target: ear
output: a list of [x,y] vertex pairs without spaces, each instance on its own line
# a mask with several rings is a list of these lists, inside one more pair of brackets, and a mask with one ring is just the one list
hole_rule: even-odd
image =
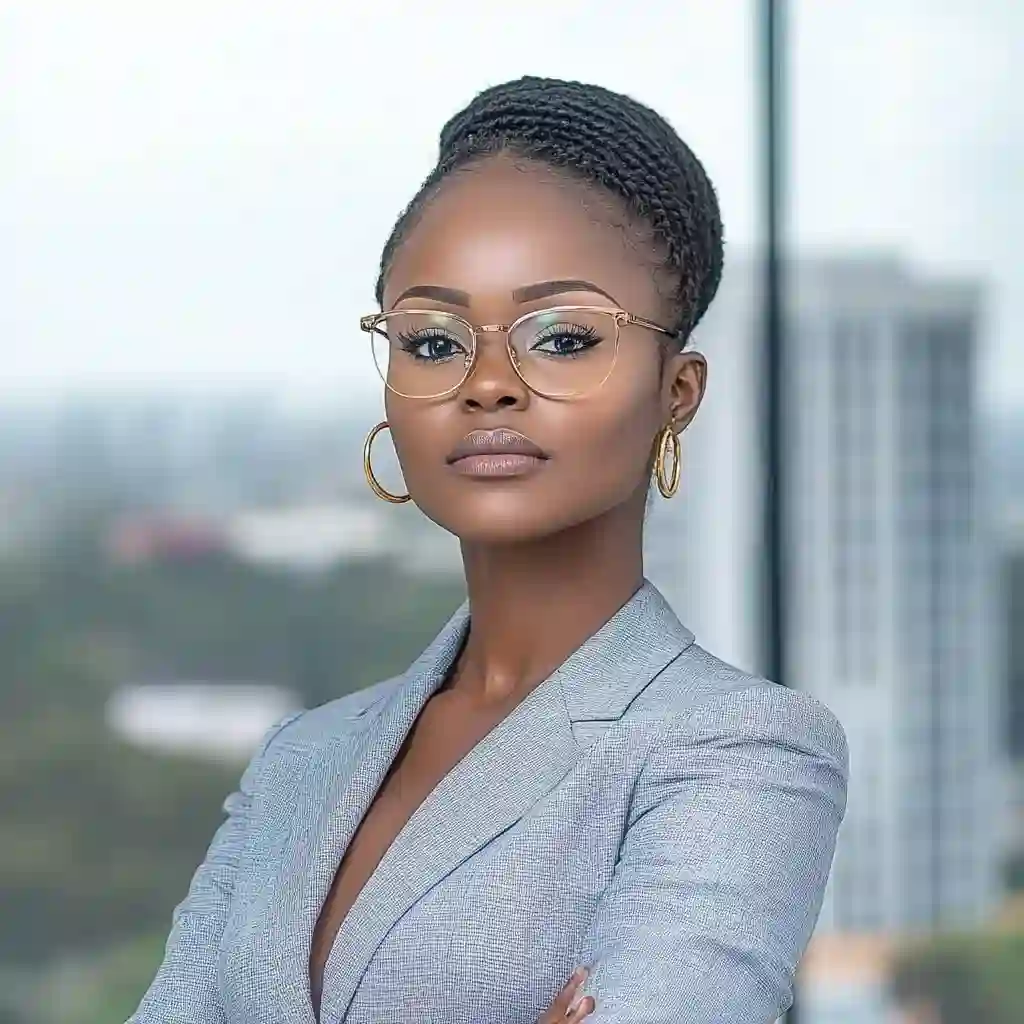
[[675,354],[666,361],[663,374],[663,403],[666,421],[673,423],[677,433],[682,432],[692,421],[697,412],[706,390],[707,372],[707,361],[700,352],[688,351]]

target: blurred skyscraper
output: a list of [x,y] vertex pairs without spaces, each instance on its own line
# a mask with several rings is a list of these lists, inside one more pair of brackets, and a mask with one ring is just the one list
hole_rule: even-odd
[[793,562],[793,682],[829,702],[847,725],[854,767],[850,811],[833,878],[825,923],[835,930],[904,931],[975,923],[991,912],[999,893],[998,673],[991,629],[996,620],[980,496],[975,375],[980,295],[974,283],[913,277],[897,264],[815,266],[799,276],[793,331],[794,404],[791,442],[795,457],[791,550]]
[[[915,275],[897,261],[866,259],[801,260],[790,271],[787,503],[790,651],[787,683],[818,696],[837,713],[847,730],[851,749],[850,800],[818,933],[895,935],[973,923],[991,912],[1000,888],[998,693],[992,579],[979,499],[975,372],[981,293],[976,283]],[[706,404],[683,444],[685,494],[651,508],[648,536],[648,573],[707,648],[744,668],[758,668],[758,585],[761,563],[759,330],[758,280],[752,265],[735,261],[695,342],[711,361]]]

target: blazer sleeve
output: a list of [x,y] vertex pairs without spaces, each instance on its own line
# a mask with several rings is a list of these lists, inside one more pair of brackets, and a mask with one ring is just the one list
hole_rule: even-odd
[[268,731],[242,776],[238,790],[227,797],[224,804],[226,819],[216,832],[203,861],[195,873],[185,899],[174,909],[164,960],[140,1005],[126,1024],[225,1024],[226,1017],[217,986],[217,964],[220,944],[234,887],[237,864],[249,829],[249,813],[254,787],[269,747],[278,734],[299,716],[301,712],[289,716]]
[[583,991],[594,996],[597,1008],[586,1024],[771,1024],[791,1006],[793,977],[819,914],[846,800],[848,753],[844,731],[830,712],[807,695],[767,685],[717,696],[687,718],[672,723],[648,758],[637,784],[635,800],[613,879],[600,902],[579,961],[592,967]]

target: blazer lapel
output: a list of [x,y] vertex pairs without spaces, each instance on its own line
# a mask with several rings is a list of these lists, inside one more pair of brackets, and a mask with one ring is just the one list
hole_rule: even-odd
[[341,1024],[371,958],[392,927],[418,900],[473,854],[518,821],[539,800],[557,785],[572,767],[577,754],[560,686],[553,678],[536,688],[446,775],[406,823],[358,897],[340,929],[326,967],[321,1021],[325,1024]]
[[[325,737],[314,751],[291,821],[291,835],[278,872],[275,900],[279,911],[270,917],[277,934],[267,943],[275,952],[272,965],[286,982],[276,992],[284,1006],[268,1020],[284,1019],[305,1024],[316,1024],[311,1001],[308,969],[312,935],[341,858],[424,704],[443,681],[461,646],[468,621],[467,605],[463,605],[386,700],[371,711],[372,719],[365,728]],[[327,977],[321,1017],[324,1022],[334,1020],[328,1011]]]
[[570,656],[558,671],[564,689],[568,712],[571,722],[614,721],[620,718],[634,700],[668,664],[694,643],[694,634],[682,625],[660,592],[646,580],[633,597],[602,629]]
[[[516,823],[569,773],[581,752],[573,734],[573,721],[617,720],[640,691],[693,640],[652,585],[647,582],[627,604],[550,677],[538,686],[446,775],[404,826],[355,902],[340,929],[325,970],[321,1024],[340,1024],[376,949],[396,922],[425,894],[480,849]],[[308,956],[308,938],[341,854],[425,701],[437,688],[454,659],[468,623],[463,613],[438,656],[432,656],[382,712],[380,722],[353,751],[347,764],[351,778],[338,796],[337,823],[330,826],[331,839],[321,846],[313,881],[304,892],[302,937]],[[365,760],[355,771],[356,759]]]

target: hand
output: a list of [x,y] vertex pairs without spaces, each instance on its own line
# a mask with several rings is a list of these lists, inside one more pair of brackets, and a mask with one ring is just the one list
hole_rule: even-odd
[[578,989],[587,978],[587,970],[581,967],[575,970],[566,984],[557,995],[548,1011],[538,1020],[537,1024],[574,1024],[582,1020],[596,1008],[595,1000],[589,995],[582,998],[576,1006],[572,1006],[574,997]]

